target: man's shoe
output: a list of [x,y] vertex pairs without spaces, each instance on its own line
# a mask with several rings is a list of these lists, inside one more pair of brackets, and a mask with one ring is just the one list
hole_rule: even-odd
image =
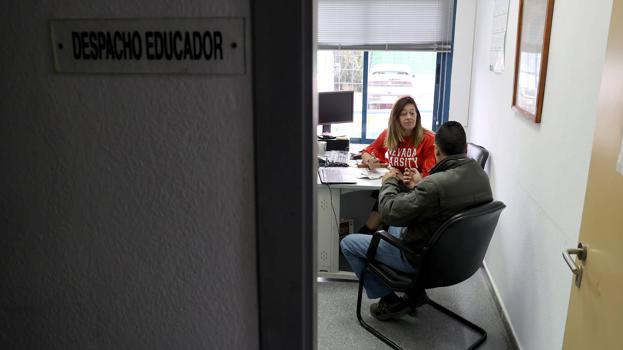
[[416,291],[412,290],[407,291],[406,295],[404,298],[410,307],[409,316],[415,316],[417,308],[423,305],[428,303],[429,299],[424,288]]
[[391,304],[382,298],[378,303],[374,303],[370,305],[370,312],[373,317],[381,321],[386,321],[392,319],[398,319],[411,312],[411,307],[407,301],[403,298],[399,298],[399,300]]

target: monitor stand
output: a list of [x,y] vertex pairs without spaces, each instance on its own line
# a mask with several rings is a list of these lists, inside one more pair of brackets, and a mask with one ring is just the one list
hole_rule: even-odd
[[330,124],[328,125],[323,125],[322,128],[322,134],[317,136],[319,139],[324,140],[331,139],[335,139],[336,137],[331,134],[331,126]]

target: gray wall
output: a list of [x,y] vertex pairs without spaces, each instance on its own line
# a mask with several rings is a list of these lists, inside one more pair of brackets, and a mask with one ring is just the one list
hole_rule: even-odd
[[247,75],[231,76],[133,75],[54,74],[47,21],[52,18],[139,18],[237,16],[250,17],[248,0],[118,1],[3,1],[0,7],[2,50],[0,69],[2,100],[0,107],[0,347],[4,349],[28,348],[81,349],[247,349],[259,347],[257,303],[254,208],[253,125],[249,35],[247,35]]

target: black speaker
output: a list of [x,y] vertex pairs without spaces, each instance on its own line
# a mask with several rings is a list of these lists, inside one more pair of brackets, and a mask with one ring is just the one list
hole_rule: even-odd
[[327,140],[323,140],[327,142],[326,147],[326,151],[348,151],[349,149],[349,140],[339,139],[329,139]]

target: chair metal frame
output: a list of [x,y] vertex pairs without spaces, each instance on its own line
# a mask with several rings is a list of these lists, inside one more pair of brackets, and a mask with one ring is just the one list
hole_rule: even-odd
[[[447,284],[436,284],[431,286],[427,285],[426,276],[426,260],[431,250],[435,248],[435,244],[444,232],[452,226],[465,220],[491,214],[495,215],[495,223],[491,230],[494,230],[501,211],[506,207],[502,202],[495,201],[470,209],[455,215],[445,222],[435,233],[428,244],[423,245],[414,250],[406,246],[402,240],[398,239],[384,231],[378,231],[374,234],[367,252],[366,264],[359,280],[357,306],[357,318],[361,326],[394,349],[402,350],[403,348],[364,321],[361,314],[361,309],[363,289],[363,283],[366,273],[373,273],[383,281],[387,286],[395,291],[407,293],[413,295],[418,292],[422,293],[419,300],[412,301],[419,303],[413,307],[418,307],[425,304],[429,305],[478,333],[478,339],[469,346],[468,350],[475,349],[486,341],[487,333],[484,329],[432,300],[426,296],[425,288],[429,288],[452,285],[460,282],[451,281]],[[383,240],[399,249],[412,258],[413,265],[416,271],[415,273],[406,273],[395,270],[374,260],[378,246],[381,240]],[[465,280],[476,272],[477,268],[466,277],[461,280]],[[493,234],[492,231],[486,243],[487,247]],[[487,249],[484,249],[482,259]]]

